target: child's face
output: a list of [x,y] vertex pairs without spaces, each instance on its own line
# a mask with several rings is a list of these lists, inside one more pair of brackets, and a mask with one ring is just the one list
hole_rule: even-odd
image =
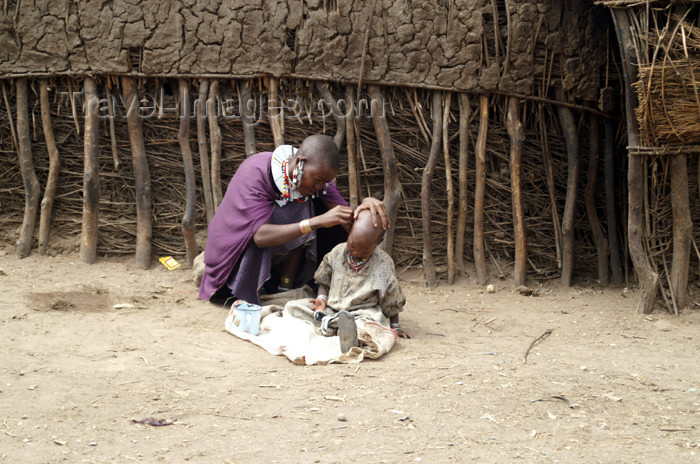
[[354,258],[358,260],[368,259],[377,247],[377,242],[363,237],[356,237],[351,233],[347,241],[347,249],[349,254]]

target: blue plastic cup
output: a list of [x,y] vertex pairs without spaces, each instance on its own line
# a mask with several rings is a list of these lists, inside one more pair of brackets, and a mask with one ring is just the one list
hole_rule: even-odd
[[237,329],[244,331],[253,335],[258,335],[261,316],[261,306],[242,301],[233,307],[234,316],[234,320],[233,322]]

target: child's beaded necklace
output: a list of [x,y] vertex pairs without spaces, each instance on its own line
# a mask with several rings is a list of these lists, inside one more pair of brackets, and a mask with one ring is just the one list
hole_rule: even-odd
[[347,258],[349,266],[356,272],[359,272],[363,267],[366,263],[368,259],[368,257],[364,258],[355,258],[352,254],[348,252],[347,254]]

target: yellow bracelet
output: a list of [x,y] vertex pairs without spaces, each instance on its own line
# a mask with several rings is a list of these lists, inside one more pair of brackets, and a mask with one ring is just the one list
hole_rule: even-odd
[[310,221],[309,219],[305,219],[299,223],[300,228],[302,235],[310,234],[313,230],[310,225]]

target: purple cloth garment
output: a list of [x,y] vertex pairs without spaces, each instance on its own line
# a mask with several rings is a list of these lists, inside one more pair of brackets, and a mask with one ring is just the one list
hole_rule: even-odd
[[[260,304],[260,290],[271,275],[272,263],[272,258],[281,255],[285,255],[298,247],[303,245],[306,249],[307,258],[316,263],[316,231],[306,235],[302,235],[291,241],[277,246],[266,248],[259,248],[252,240],[244,251],[237,267],[230,276],[227,284],[232,294],[238,299],[242,299],[249,303]],[[308,201],[303,203],[297,202],[290,202],[283,207],[275,205],[269,224],[289,224],[313,217],[313,202]]]
[[[200,286],[199,299],[208,299],[226,283],[229,275],[259,228],[269,220],[276,205],[275,200],[280,199],[280,194],[275,188],[271,173],[271,164],[272,152],[262,152],[248,158],[240,165],[228,186],[226,193],[208,227],[208,234],[204,260],[205,270]],[[318,191],[318,197],[334,204],[347,205],[334,184],[329,183],[326,195]]]

